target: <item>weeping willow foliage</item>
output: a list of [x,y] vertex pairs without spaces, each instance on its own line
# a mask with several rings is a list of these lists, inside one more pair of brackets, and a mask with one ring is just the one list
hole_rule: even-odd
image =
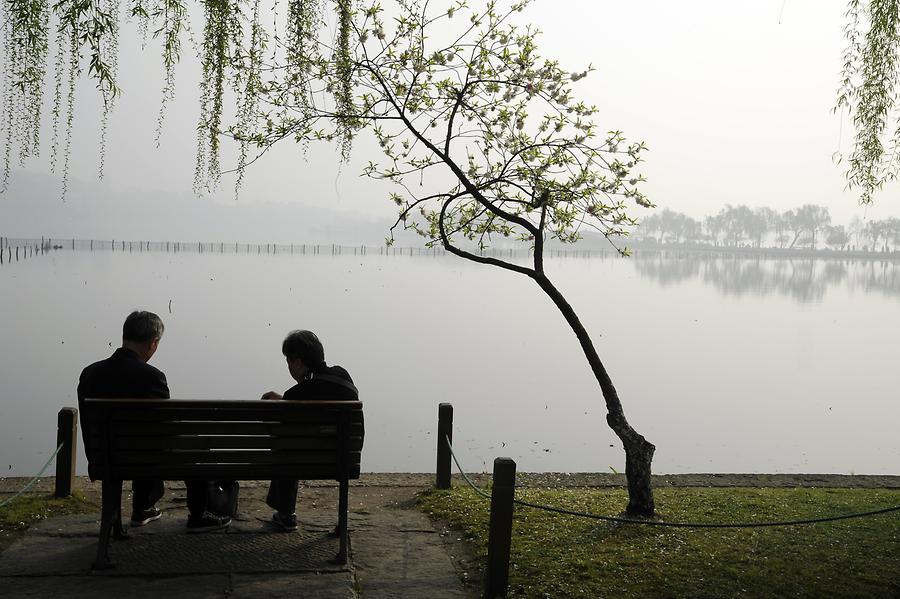
[[50,11],[46,0],[28,0],[19,2],[3,2],[0,8],[4,56],[4,76],[2,86],[3,101],[2,106],[3,120],[10,125],[6,127],[2,177],[2,190],[7,188],[14,144],[19,146],[18,160],[22,164],[30,155],[38,153],[40,144],[40,118],[42,106],[44,78],[48,48],[49,17]]
[[[12,164],[39,155],[44,89],[49,60],[53,62],[52,79],[50,165],[53,172],[61,171],[64,198],[67,190],[74,118],[76,81],[85,71],[94,81],[103,101],[100,129],[99,175],[104,176],[107,125],[119,91],[116,81],[120,26],[123,14],[122,0],[5,0],[0,3],[0,34],[2,38],[4,69],[0,107],[0,133],[5,139],[0,191],[6,189]],[[197,155],[194,186],[198,193],[216,188],[221,177],[220,155],[222,135],[229,135],[240,142],[237,170],[239,188],[260,113],[259,100],[264,85],[261,76],[264,56],[270,37],[260,18],[260,0],[199,0],[205,14],[200,49],[201,71]],[[312,93],[309,84],[331,60],[346,79],[332,93],[336,100],[338,121],[347,123],[352,114],[350,44],[352,37],[352,0],[289,0],[283,51],[290,61],[293,99],[297,105],[310,107]],[[158,145],[167,107],[175,98],[175,73],[181,57],[183,36],[190,30],[186,0],[129,0],[125,13],[135,22],[144,44],[149,31],[160,43],[164,73],[156,136]],[[327,1],[332,2],[338,15],[339,33],[332,54],[324,59],[318,35]],[[345,125],[340,136],[344,155],[348,155],[353,128]],[[236,123],[226,128],[222,123],[233,116]],[[224,112],[233,99],[234,115]],[[55,52],[48,57],[52,39]]]
[[874,194],[888,181],[895,180],[900,172],[900,112],[897,105],[897,99],[900,92],[900,0],[850,0],[846,14],[847,22],[844,31],[847,43],[842,59],[842,77],[835,110],[848,109],[856,131],[846,173],[849,186],[860,190],[860,204],[872,203]]
[[240,5],[230,0],[204,0],[205,16],[205,25],[201,56],[202,73],[200,85],[200,121],[198,125],[197,157],[194,186],[196,192],[201,193],[204,189],[209,190],[217,184],[220,174],[219,158],[220,146],[219,132],[221,128],[226,78],[226,72],[230,64],[232,45],[240,46]]

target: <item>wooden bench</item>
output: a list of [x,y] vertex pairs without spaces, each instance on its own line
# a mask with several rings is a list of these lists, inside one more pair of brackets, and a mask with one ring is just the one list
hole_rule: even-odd
[[95,569],[112,568],[108,550],[111,533],[117,539],[127,536],[122,526],[121,509],[122,481],[138,479],[176,480],[264,480],[269,479],[336,480],[339,484],[338,530],[341,547],[334,561],[346,564],[348,549],[348,480],[359,478],[364,432],[362,401],[288,401],[85,399],[82,406],[82,421],[90,480],[102,480],[102,517]]

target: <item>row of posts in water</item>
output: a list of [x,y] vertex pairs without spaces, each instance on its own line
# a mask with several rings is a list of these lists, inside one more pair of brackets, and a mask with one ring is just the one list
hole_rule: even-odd
[[[179,242],[61,239],[57,238],[23,239],[0,237],[0,264],[16,261],[58,250],[87,251],[140,252],[244,254],[345,255],[443,256],[449,253],[441,246],[428,247],[364,246],[348,246],[337,244],[270,244]],[[544,254],[548,257],[569,257],[588,258],[594,256],[606,256],[612,253],[604,250],[547,249]],[[477,251],[478,255],[491,257],[526,258],[532,254],[526,250],[489,248]]]

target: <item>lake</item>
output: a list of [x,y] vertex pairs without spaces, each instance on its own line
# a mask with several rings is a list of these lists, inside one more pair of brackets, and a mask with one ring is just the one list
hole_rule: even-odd
[[[603,400],[573,333],[537,285],[522,276],[440,254],[384,254],[347,248],[333,256],[329,245],[293,252],[216,245],[201,253],[196,245],[149,251],[87,250],[82,242],[74,252],[70,247],[0,265],[0,470],[11,477],[35,474],[55,447],[56,412],[63,406],[76,406],[75,388],[82,367],[109,355],[120,344],[122,319],[133,309],[153,310],[163,318],[167,330],[152,363],[166,373],[173,397],[255,399],[267,390],[283,391],[292,385],[279,345],[290,329],[307,328],[320,334],[329,363],[346,366],[358,385],[366,410],[365,471],[434,471],[437,404],[445,401],[455,405],[454,446],[465,470],[489,472],[494,456],[512,456],[521,471],[623,471],[625,455],[605,422]],[[547,269],[584,321],[616,385],[630,423],[658,447],[653,467],[656,473],[729,472],[900,474],[898,333],[900,329],[900,262],[645,251],[628,260],[595,252],[589,257],[569,255],[548,258]],[[78,474],[87,473],[82,451]]]

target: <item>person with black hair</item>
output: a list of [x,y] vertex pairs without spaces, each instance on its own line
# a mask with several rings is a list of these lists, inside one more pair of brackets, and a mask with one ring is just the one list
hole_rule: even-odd
[[[346,369],[340,366],[330,366],[326,365],[323,345],[313,332],[306,330],[296,330],[290,332],[283,341],[282,348],[290,374],[297,383],[282,395],[273,391],[263,394],[262,400],[358,400],[358,391]],[[298,481],[293,479],[272,480],[265,503],[276,510],[271,520],[283,530],[289,532],[298,530],[295,509],[298,490]]]

